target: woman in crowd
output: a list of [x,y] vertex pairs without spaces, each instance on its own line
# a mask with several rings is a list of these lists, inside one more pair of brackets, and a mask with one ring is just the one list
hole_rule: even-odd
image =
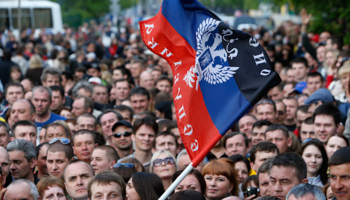
[[[206,191],[206,183],[203,176],[198,170],[194,169],[187,174],[187,175],[180,183],[176,188],[175,187],[174,193],[176,193],[183,190],[194,190],[199,192],[205,195]],[[174,182],[176,179],[184,170],[178,170],[173,176],[172,181]]]
[[166,189],[170,186],[172,182],[172,178],[174,174],[177,170],[177,168],[174,156],[168,151],[164,150],[160,150],[153,154],[151,161],[150,168],[150,172],[154,173],[160,177],[163,183],[164,187],[164,189]]
[[63,180],[53,176],[46,176],[39,181],[36,186],[39,194],[39,198],[42,200],[48,200],[52,199],[63,200],[67,200],[67,192],[65,188]]
[[202,170],[202,173],[206,182],[207,187],[206,196],[206,200],[220,200],[228,196],[238,196],[238,185],[239,185],[237,173],[234,167],[234,162],[229,159],[225,158],[221,158],[216,160],[213,160],[206,164]]
[[328,159],[332,156],[334,152],[343,147],[345,147],[349,146],[349,141],[345,136],[336,134],[338,135],[331,136],[328,140],[325,148],[327,153]]
[[319,140],[313,139],[306,139],[302,145],[302,147],[301,154],[307,166],[307,176],[309,184],[310,184],[323,188],[326,183],[327,183],[328,179],[327,177],[328,159],[325,149],[323,145]]
[[343,65],[339,70],[338,72],[338,76],[340,79],[341,84],[343,89],[343,92],[338,95],[334,96],[334,98],[342,103],[348,103],[350,98],[350,90],[349,86],[350,80],[350,61],[346,61]]
[[234,166],[238,174],[239,179],[239,183],[242,183],[248,176],[251,168],[249,162],[246,157],[243,157],[243,156],[239,154],[236,154],[231,156],[228,158],[234,162]]
[[333,193],[333,192],[330,186],[330,183],[327,183],[324,187],[322,191],[323,191],[324,195],[325,195],[327,200],[332,200],[334,196]]
[[152,173],[140,172],[138,172],[134,174],[133,175],[127,183],[126,186],[126,200],[154,200],[159,198],[164,192],[165,191],[163,186],[162,181],[158,176]]

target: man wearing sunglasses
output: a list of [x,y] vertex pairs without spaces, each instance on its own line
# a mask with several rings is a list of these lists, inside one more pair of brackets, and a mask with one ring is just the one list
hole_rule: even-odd
[[133,152],[133,148],[131,136],[132,132],[133,132],[131,123],[128,122],[124,120],[121,120],[113,125],[112,129],[113,135],[112,133],[111,139],[116,148],[115,148],[120,158],[123,158],[132,154]]

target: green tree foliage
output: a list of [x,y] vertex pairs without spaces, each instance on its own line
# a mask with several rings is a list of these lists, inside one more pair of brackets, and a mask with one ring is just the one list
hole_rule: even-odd
[[[64,23],[67,23],[71,25],[76,26],[76,23],[80,23],[80,24],[84,21],[82,20],[91,19],[97,19],[103,16],[109,12],[109,8],[110,2],[109,0],[53,0],[56,2],[60,3],[62,12],[62,16],[64,20]],[[70,20],[70,19],[74,19],[74,23]],[[77,22],[76,21],[76,19],[78,19],[81,21]]]
[[259,4],[260,0],[217,0],[199,0],[203,5],[215,11],[220,10],[224,10],[231,9],[233,15],[233,12],[237,9],[245,11],[247,11],[250,9],[257,9]]
[[350,23],[350,8],[348,5],[348,1],[336,0],[316,0],[318,1],[310,0],[271,0],[277,5],[282,5],[286,3],[290,5],[295,8],[294,12],[298,14],[302,7],[306,9],[308,13],[312,14],[312,19],[309,25],[309,31],[319,33],[325,30],[329,31],[334,35],[338,36],[343,37],[345,43],[349,44],[350,42],[349,21]]

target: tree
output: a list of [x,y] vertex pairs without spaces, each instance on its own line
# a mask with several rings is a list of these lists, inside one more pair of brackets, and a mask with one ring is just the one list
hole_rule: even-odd
[[290,5],[294,5],[295,9],[295,13],[300,13],[301,8],[305,8],[308,12],[308,13],[312,14],[312,19],[309,26],[309,31],[319,33],[325,30],[329,31],[334,35],[341,37],[343,37],[345,43],[349,44],[350,42],[349,21],[350,23],[350,8],[347,1],[336,0],[332,1],[328,0],[319,0],[315,1],[309,0],[271,0],[277,5],[282,5],[287,3]]

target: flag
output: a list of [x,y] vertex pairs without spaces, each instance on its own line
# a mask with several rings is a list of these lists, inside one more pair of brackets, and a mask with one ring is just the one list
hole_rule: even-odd
[[265,95],[269,89],[275,86],[281,81],[277,73],[271,68],[269,59],[263,48],[255,38],[248,34],[240,31],[231,29],[214,14],[195,0],[164,0],[158,14],[150,19],[139,22],[141,34],[144,42],[151,51],[166,59],[172,68],[173,76],[173,96],[176,112],[178,125],[184,145],[190,156],[193,166],[197,166],[211,149],[236,122],[253,107],[253,105]]

